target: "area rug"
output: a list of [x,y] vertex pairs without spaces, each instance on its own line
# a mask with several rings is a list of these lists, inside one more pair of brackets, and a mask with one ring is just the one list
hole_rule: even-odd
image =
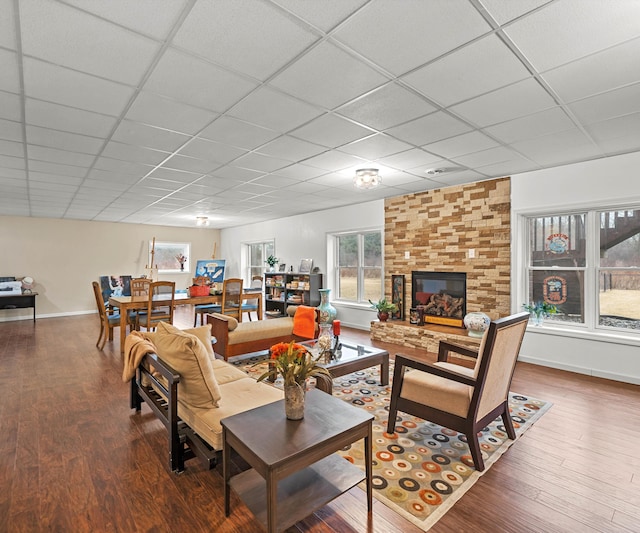
[[[464,435],[430,422],[399,412],[395,435],[386,433],[391,386],[380,386],[380,367],[376,366],[335,379],[333,383],[333,395],[355,406],[365,409],[375,417],[373,424],[373,473],[374,497],[424,531],[428,530],[454,505],[515,441],[508,439],[500,417],[483,429],[480,442],[485,462],[485,471],[481,473],[475,469]],[[509,402],[514,427],[519,438],[552,404],[548,402],[510,392]],[[267,369],[266,355],[235,361],[236,365],[255,379]],[[363,443],[361,441],[338,452],[344,457],[363,468]],[[281,377],[274,385],[282,387]],[[390,364],[390,378],[393,374],[393,363]]]

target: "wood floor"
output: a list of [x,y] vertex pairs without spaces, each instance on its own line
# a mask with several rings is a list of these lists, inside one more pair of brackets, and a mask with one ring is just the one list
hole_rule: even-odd
[[[232,516],[224,518],[221,468],[205,471],[196,460],[188,462],[186,472],[179,476],[168,472],[166,431],[145,406],[140,416],[128,408],[128,385],[122,382],[118,331],[102,352],[95,347],[99,326],[97,314],[76,317],[0,322],[0,532],[143,532],[261,532],[261,528],[238,498],[232,495]],[[519,363],[511,390],[553,402],[554,406],[518,441],[430,531],[435,532],[585,532],[640,531],[640,387]],[[290,529],[287,533],[401,532],[416,533],[420,530],[374,499],[373,521],[368,524],[363,490],[357,487]],[[187,328],[193,321],[192,309],[185,308],[177,313],[176,325]],[[368,333],[346,328],[342,336],[368,343]],[[417,354],[416,350],[378,343],[393,355],[398,352]]]

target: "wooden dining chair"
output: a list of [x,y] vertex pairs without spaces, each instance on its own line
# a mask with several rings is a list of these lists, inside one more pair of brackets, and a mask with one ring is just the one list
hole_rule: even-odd
[[120,326],[120,314],[115,312],[108,314],[101,288],[101,285],[97,282],[93,280],[92,284],[100,321],[100,333],[96,345],[101,350],[104,348],[107,338],[111,341],[113,340],[113,329]]
[[[251,315],[252,312],[256,312],[258,315],[258,309],[259,301],[256,299],[245,299],[242,303],[242,314],[247,313],[250,322],[252,320]],[[263,279],[262,276],[253,276],[252,281],[250,287],[252,289],[262,289],[262,283]]]
[[159,322],[164,322],[173,323],[173,319],[175,303],[175,282],[163,281],[150,282],[146,309],[144,309],[144,313],[138,313],[137,318],[137,329],[143,327],[149,331],[155,329]]
[[149,287],[152,281],[148,278],[135,278],[131,280],[130,284],[131,290],[131,296],[137,297],[142,296],[148,296],[149,292]]
[[223,289],[221,309],[221,314],[231,316],[235,318],[240,322],[242,321],[242,308],[241,310],[243,287],[243,280],[239,278],[230,278],[223,281]]

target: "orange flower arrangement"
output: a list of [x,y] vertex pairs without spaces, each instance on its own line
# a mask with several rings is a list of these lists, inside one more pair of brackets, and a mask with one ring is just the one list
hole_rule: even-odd
[[318,365],[317,362],[320,356],[313,358],[311,354],[304,345],[293,342],[287,343],[282,342],[274,345],[270,349],[272,364],[269,369],[258,378],[258,382],[270,378],[275,379],[278,375],[282,375],[285,386],[297,384],[303,386],[308,377],[323,375],[330,377],[330,373],[325,368]]

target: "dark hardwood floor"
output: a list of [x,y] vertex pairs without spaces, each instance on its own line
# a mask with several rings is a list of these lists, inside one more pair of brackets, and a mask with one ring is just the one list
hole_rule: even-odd
[[[145,406],[138,416],[128,406],[128,386],[121,380],[122,360],[119,352],[118,331],[102,352],[95,347],[99,326],[97,315],[0,323],[0,532],[148,532],[204,531],[249,533],[263,531],[238,498],[232,495],[232,516],[225,518],[223,510],[223,482],[220,469],[205,471],[196,460],[187,463],[187,470],[179,476],[168,472],[166,431]],[[518,363],[512,390],[554,402],[554,406],[519,440],[433,528],[432,532],[539,532],[640,531],[640,387],[527,364]],[[364,492],[355,488],[290,529],[287,533],[400,532],[416,533],[420,530],[375,500],[372,523],[367,523]],[[194,311],[186,307],[177,313],[176,326],[190,327]],[[343,337],[370,344],[367,332],[344,328]],[[375,342],[393,354],[400,352],[418,355],[416,350]]]

